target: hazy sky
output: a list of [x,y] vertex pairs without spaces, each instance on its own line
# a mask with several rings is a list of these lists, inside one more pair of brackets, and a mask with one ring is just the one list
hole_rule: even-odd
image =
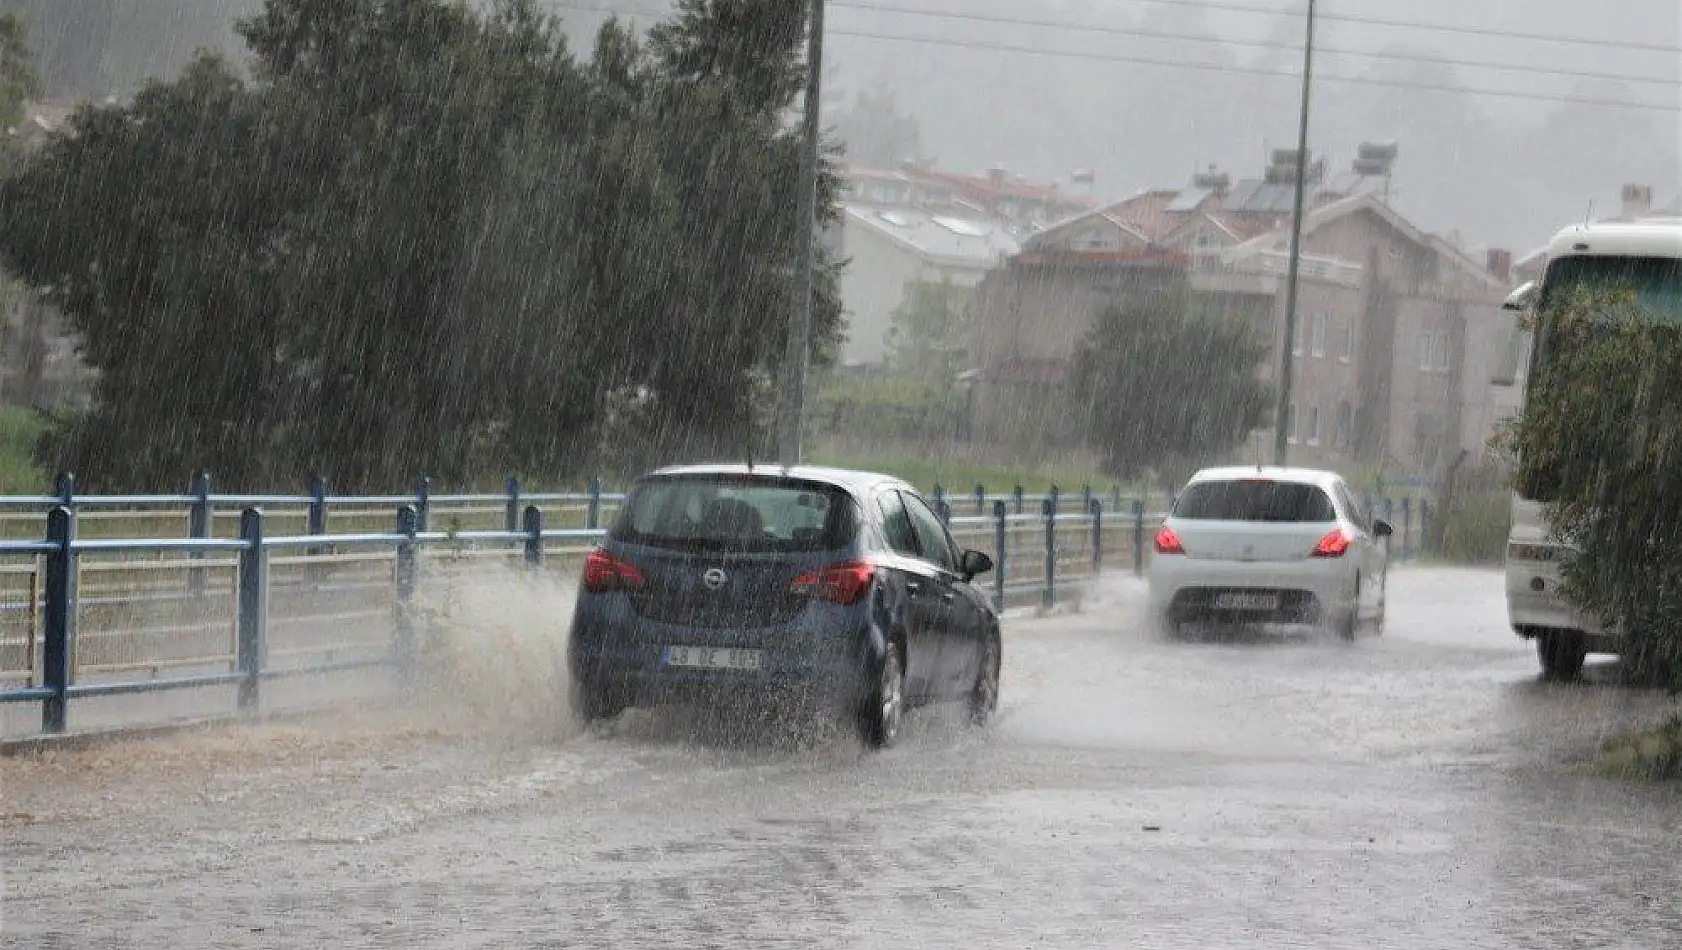
[[[1395,202],[1432,231],[1459,230],[1469,244],[1529,249],[1589,209],[1614,210],[1624,181],[1650,183],[1663,204],[1682,190],[1682,0],[1413,0],[1406,4],[1368,0],[1323,0],[1314,100],[1310,146],[1342,168],[1362,139],[1395,139],[1400,144]],[[1120,198],[1145,187],[1184,184],[1199,165],[1216,164],[1238,176],[1257,173],[1269,148],[1295,145],[1303,0],[828,0],[829,106],[842,105],[856,89],[886,87],[921,125],[923,149],[944,166],[976,172],[998,163],[1040,180],[1063,179],[1076,168],[1094,169],[1100,195]],[[231,41],[227,21],[260,0],[125,0],[105,61],[113,83],[129,86],[140,73],[174,70],[197,45]],[[584,51],[602,15],[576,7],[617,7],[645,24],[670,5],[662,0],[561,0],[548,4],[568,21]],[[1657,105],[1650,109],[1425,90],[1420,84]],[[1450,64],[1351,56],[1333,49],[1448,60]],[[1338,77],[1396,79],[1414,88],[1351,83]],[[1658,82],[1615,81],[1535,70],[1630,76]],[[1515,33],[1597,40],[1594,44],[1547,42]],[[1136,32],[1193,34],[1202,41],[1140,36]],[[1422,23],[1422,29],[1403,29],[1356,20]],[[1024,24],[1024,20],[1084,25],[1098,30]],[[1518,65],[1531,71],[1497,70],[1485,64]]]

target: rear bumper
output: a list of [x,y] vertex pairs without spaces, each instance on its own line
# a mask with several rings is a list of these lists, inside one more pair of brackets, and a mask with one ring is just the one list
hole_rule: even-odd
[[[1258,622],[1317,623],[1329,617],[1345,617],[1356,609],[1354,567],[1340,558],[1286,562],[1251,562],[1159,556],[1153,560],[1150,576],[1150,604],[1153,615],[1173,623],[1217,618]],[[1221,606],[1217,601],[1219,595],[1229,593],[1272,593],[1278,598],[1274,609]]]
[[1623,637],[1617,630],[1608,630],[1579,613],[1559,594],[1563,577],[1558,565],[1550,562],[1510,560],[1506,562],[1506,593],[1510,623],[1515,632],[1530,639],[1540,632],[1552,630],[1574,631],[1583,634],[1593,652],[1617,652],[1617,646]]
[[[573,622],[568,645],[569,671],[574,680],[608,691],[628,705],[656,705],[743,696],[784,697],[831,702],[850,702],[863,695],[872,658],[879,654],[864,610],[816,604],[787,625],[757,629],[695,628],[641,619],[624,604],[580,605]],[[761,666],[756,670],[706,669],[666,665],[665,647],[677,645],[759,650]]]

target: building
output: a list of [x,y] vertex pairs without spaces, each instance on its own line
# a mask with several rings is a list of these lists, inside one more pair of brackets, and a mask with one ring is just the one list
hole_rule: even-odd
[[879,364],[886,355],[885,335],[909,283],[947,281],[966,288],[978,285],[986,273],[1020,250],[1020,240],[1052,220],[1090,207],[1090,199],[1065,193],[1057,185],[1036,185],[997,169],[979,176],[942,172],[925,163],[908,163],[900,169],[847,168],[841,173],[842,221],[825,236],[831,252],[849,263],[839,283],[849,334],[841,362],[853,366]]
[[[1509,325],[1498,309],[1511,285],[1510,256],[1497,250],[1480,259],[1413,225],[1387,203],[1395,145],[1364,145],[1347,171],[1329,175],[1323,159],[1306,170],[1310,190],[1303,225],[1297,331],[1294,340],[1293,409],[1286,423],[1293,461],[1350,471],[1384,471],[1388,477],[1431,483],[1453,465],[1482,457],[1497,420],[1511,412],[1512,392],[1490,385],[1488,369]],[[978,429],[985,437],[1016,442],[1068,437],[1055,418],[1064,405],[1059,388],[1073,355],[1105,300],[1183,279],[1273,341],[1273,358],[1257,372],[1273,379],[1284,340],[1285,292],[1296,154],[1280,150],[1260,177],[1236,181],[1212,168],[1184,188],[1152,190],[1066,220],[1036,234],[983,285],[980,315]]]
[[840,279],[840,290],[847,317],[848,338],[841,361],[847,365],[880,364],[887,351],[885,337],[908,285],[920,282],[948,282],[961,287],[975,287],[991,269],[1020,248],[1000,224],[903,207],[848,204],[844,207],[839,252],[850,263]]

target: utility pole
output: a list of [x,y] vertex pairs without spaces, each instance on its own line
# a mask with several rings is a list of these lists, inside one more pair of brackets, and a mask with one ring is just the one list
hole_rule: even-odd
[[801,229],[802,266],[794,282],[798,298],[794,303],[784,363],[784,390],[779,423],[778,454],[781,465],[790,466],[801,464],[805,391],[809,362],[812,310],[817,262],[816,232],[817,226],[816,209],[819,147],[824,0],[808,0],[810,7],[807,65],[807,82],[804,109],[804,151],[801,171],[798,215]]
[[1275,465],[1284,466],[1288,460],[1287,428],[1293,420],[1289,419],[1293,385],[1293,347],[1298,319],[1297,306],[1300,263],[1302,225],[1307,169],[1309,158],[1307,148],[1315,16],[1315,0],[1307,0],[1307,9],[1294,201],[1287,279],[1284,334],[1282,346],[1277,406],[1275,416]]

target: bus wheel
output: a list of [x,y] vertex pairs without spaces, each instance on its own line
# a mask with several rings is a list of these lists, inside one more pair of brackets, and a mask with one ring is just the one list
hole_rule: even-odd
[[1544,677],[1549,680],[1565,682],[1577,679],[1584,663],[1586,651],[1581,634],[1574,631],[1550,630],[1539,633],[1536,638],[1537,651]]

